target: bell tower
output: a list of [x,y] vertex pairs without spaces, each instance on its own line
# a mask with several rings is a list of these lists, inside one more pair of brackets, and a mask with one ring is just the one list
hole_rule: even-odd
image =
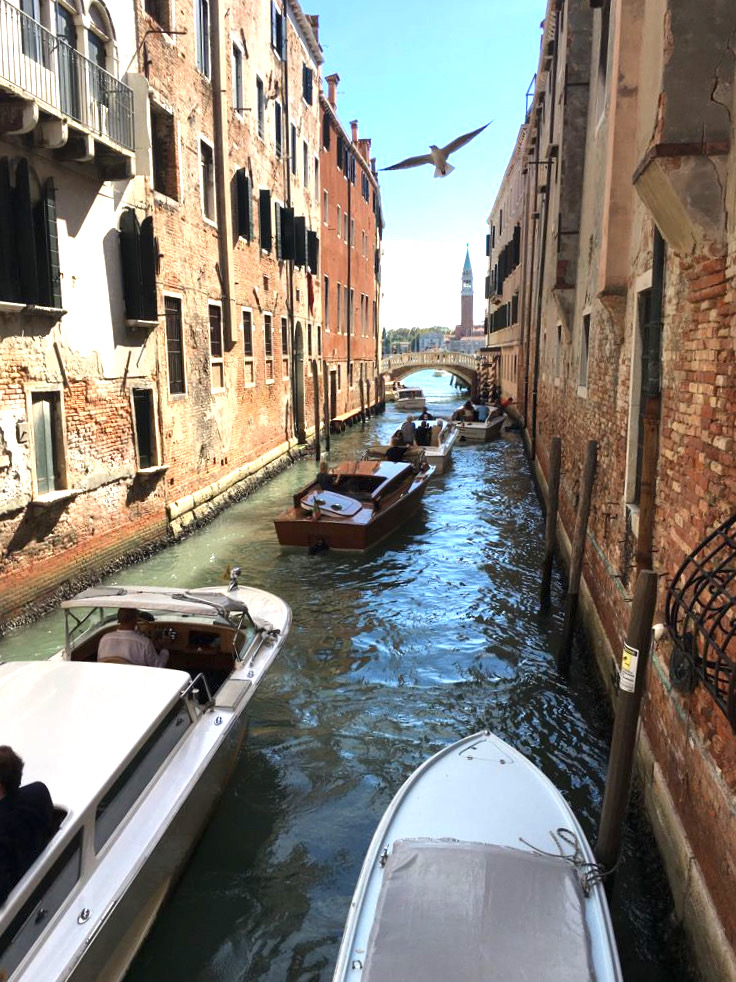
[[469,255],[469,248],[466,244],[466,255],[462,273],[461,304],[461,315],[459,337],[471,336],[473,329],[473,278],[471,265]]

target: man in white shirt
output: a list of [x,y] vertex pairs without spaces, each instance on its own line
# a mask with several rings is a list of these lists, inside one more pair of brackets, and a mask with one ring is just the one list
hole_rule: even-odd
[[98,662],[111,661],[125,661],[131,664],[155,667],[166,667],[170,653],[165,649],[157,650],[150,639],[136,630],[136,625],[139,614],[138,610],[131,608],[121,608],[118,612],[118,626],[116,630],[105,635],[99,643],[97,658]]

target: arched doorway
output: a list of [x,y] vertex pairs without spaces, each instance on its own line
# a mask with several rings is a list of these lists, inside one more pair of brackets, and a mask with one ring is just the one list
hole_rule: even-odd
[[301,442],[306,440],[305,413],[304,358],[304,337],[301,323],[297,322],[295,326],[294,341],[294,386],[293,390],[294,398],[294,422],[297,439]]

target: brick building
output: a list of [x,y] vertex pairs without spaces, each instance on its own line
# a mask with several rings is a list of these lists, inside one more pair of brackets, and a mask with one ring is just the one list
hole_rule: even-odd
[[83,576],[118,553],[122,538],[131,548],[164,532],[165,520],[154,419],[157,405],[155,346],[141,342],[147,336],[141,324],[157,315],[152,266],[137,269],[136,291],[145,300],[133,317],[126,309],[126,289],[119,240],[120,223],[127,228],[126,243],[136,249],[153,245],[150,224],[137,222],[146,215],[146,185],[135,173],[144,82],[135,72],[136,35],[133,9],[122,0],[106,3],[39,0],[33,7],[34,17],[5,0],[0,0],[0,549],[0,618],[72,575]]
[[[736,601],[733,564],[736,542],[718,528],[736,513],[736,460],[733,449],[736,402],[736,180],[734,59],[722,43],[734,30],[733,5],[717,0],[703,19],[696,4],[654,0],[591,0],[590,5],[553,0],[548,5],[534,95],[518,148],[524,181],[519,260],[519,403],[526,425],[525,434],[542,486],[546,486],[551,437],[563,438],[558,536],[564,554],[570,553],[586,443],[597,441],[597,465],[585,552],[581,602],[604,678],[616,677],[638,568],[653,568],[660,577],[659,615],[667,626],[652,649],[638,747],[646,803],[672,884],[676,912],[689,932],[704,978],[736,979],[736,838],[733,834],[736,792],[735,632],[728,627]],[[712,543],[720,543],[721,566],[712,557]]]
[[337,73],[327,76],[328,93],[320,95],[322,138],[320,155],[322,174],[322,291],[324,334],[324,374],[327,404],[326,415],[337,423],[357,415],[380,400],[380,345],[379,324],[380,302],[380,249],[382,230],[380,195],[374,161],[370,158],[371,141],[358,136],[358,121],[352,121],[349,136],[337,117]]

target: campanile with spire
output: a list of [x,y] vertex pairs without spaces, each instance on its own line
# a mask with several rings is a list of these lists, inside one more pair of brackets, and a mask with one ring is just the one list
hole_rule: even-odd
[[469,256],[469,248],[466,244],[466,256],[462,271],[461,306],[461,317],[459,329],[456,333],[456,337],[469,337],[473,332],[473,278],[472,269]]

